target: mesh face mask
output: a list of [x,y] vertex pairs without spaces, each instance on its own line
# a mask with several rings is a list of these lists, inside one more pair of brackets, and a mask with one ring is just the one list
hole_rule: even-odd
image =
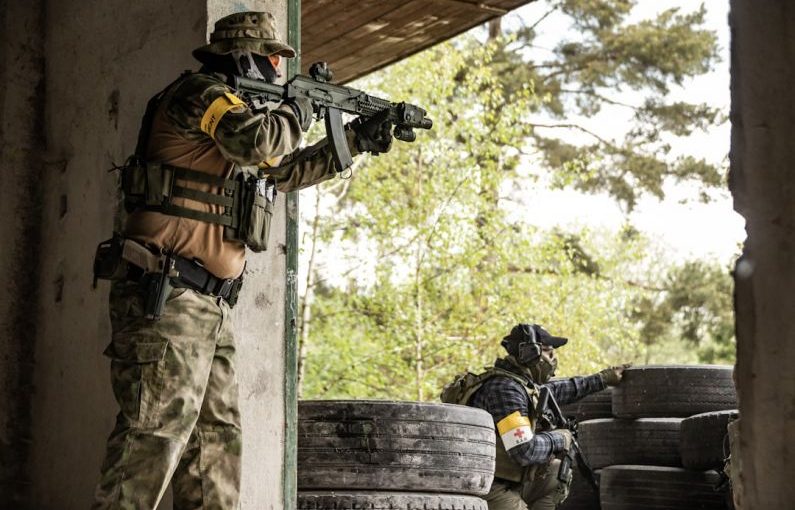
[[247,50],[235,50],[230,53],[234,61],[237,68],[237,74],[240,76],[269,83],[274,83],[280,76],[280,74],[271,63],[269,58],[259,55],[255,55]]
[[545,384],[554,376],[558,363],[557,359],[550,360],[545,356],[542,355],[535,364],[529,367],[529,369],[533,377],[534,382],[538,384]]

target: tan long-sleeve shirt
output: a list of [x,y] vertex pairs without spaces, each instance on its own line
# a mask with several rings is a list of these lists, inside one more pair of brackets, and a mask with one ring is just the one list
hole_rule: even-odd
[[[146,153],[147,161],[164,163],[227,178],[231,175],[233,164],[254,165],[264,161],[281,161],[278,172],[274,174],[278,190],[284,192],[300,189],[334,177],[333,159],[325,140],[309,148],[297,150],[302,138],[299,122],[290,107],[282,106],[271,111],[256,113],[244,104],[237,104],[227,110],[209,133],[202,130],[202,119],[214,101],[234,91],[223,82],[223,76],[198,73],[188,75],[172,85],[162,98],[153,118]],[[200,262],[209,271],[219,278],[235,278],[243,272],[246,248],[240,242],[224,240],[222,225],[138,209],[129,216],[125,229],[126,236]],[[171,198],[174,205],[219,214],[222,207],[182,198]],[[193,182],[177,181],[180,186],[218,193],[218,188]]]

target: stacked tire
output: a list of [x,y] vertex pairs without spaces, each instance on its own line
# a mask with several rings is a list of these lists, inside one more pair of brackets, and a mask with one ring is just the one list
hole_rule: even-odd
[[579,419],[579,440],[584,456],[599,474],[600,488],[598,499],[590,487],[573,484],[570,498],[560,508],[566,510],[632,510],[643,508],[663,510],[728,509],[726,494],[716,489],[722,482],[718,470],[723,466],[726,425],[736,414],[736,399],[731,366],[641,366],[627,369],[621,384],[615,388],[587,397],[578,403],[562,407],[565,415]]
[[487,510],[487,504],[479,497],[488,493],[493,477],[495,461],[495,432],[491,416],[482,410],[456,405],[409,402],[367,401],[301,401],[298,408],[298,510],[334,509],[445,510]]

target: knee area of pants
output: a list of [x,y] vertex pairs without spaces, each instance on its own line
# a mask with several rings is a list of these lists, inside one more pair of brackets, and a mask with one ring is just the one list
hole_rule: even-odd
[[226,453],[239,456],[242,452],[242,433],[240,428],[234,425],[214,425],[212,426],[202,425],[197,427],[198,434],[201,444],[207,446],[213,444],[221,446]]

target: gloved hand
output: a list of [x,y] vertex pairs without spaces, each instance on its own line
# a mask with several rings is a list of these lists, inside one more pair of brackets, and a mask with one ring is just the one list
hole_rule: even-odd
[[361,152],[369,152],[373,154],[379,154],[388,152],[391,148],[393,138],[392,131],[392,123],[387,120],[389,111],[385,110],[368,119],[358,118],[350,124],[356,135],[356,148]]
[[311,126],[313,119],[314,108],[311,100],[303,97],[296,97],[284,101],[283,105],[290,107],[297,118],[303,132],[307,132]]
[[623,377],[623,373],[625,369],[630,367],[632,364],[622,364],[624,365],[610,367],[606,368],[598,373],[602,380],[606,386],[617,386],[621,382]]
[[571,432],[567,429],[556,429],[549,432],[549,433],[563,438],[564,446],[562,450],[556,449],[554,451],[556,454],[562,451],[566,452],[570,450],[573,441]]

